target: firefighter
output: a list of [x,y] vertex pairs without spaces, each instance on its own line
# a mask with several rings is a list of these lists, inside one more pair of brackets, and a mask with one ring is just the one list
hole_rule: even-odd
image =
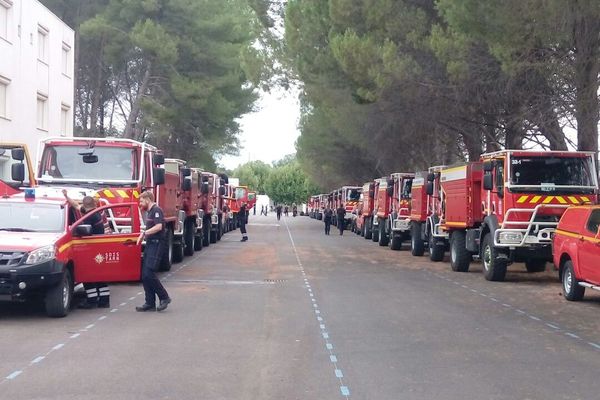
[[276,206],[277,221],[278,220],[282,219],[281,218],[282,211],[282,207],[280,204]]
[[241,231],[242,237],[241,242],[244,242],[248,240],[247,232],[246,230],[246,226],[248,219],[248,212],[246,209],[247,205],[243,202],[240,208],[238,216],[240,228],[240,233]]
[[330,231],[331,223],[333,215],[333,210],[332,212],[331,208],[327,207],[324,211],[323,214],[323,218],[325,226],[325,233],[326,235],[330,235]]
[[[110,308],[110,290],[107,283],[97,282],[99,283],[83,283],[86,294],[86,300],[78,305],[78,308],[86,309],[97,308]],[[88,195],[84,197],[81,206],[68,196],[67,190],[63,189],[62,193],[69,204],[83,215],[87,214],[96,208],[96,203],[94,199]],[[100,235],[105,234],[104,222],[100,212],[96,212],[85,218],[83,224],[91,225],[92,229],[91,231],[92,235]]]
[[[142,280],[145,293],[145,303],[141,306],[136,307],[136,311],[140,312],[153,311],[164,311],[172,301],[167,292],[156,275],[156,271],[166,244],[165,241],[165,232],[164,215],[162,210],[155,202],[154,196],[151,192],[145,191],[140,195],[139,199],[142,210],[147,211],[146,224],[146,229],[140,233],[136,244],[140,244],[145,237],[146,243],[144,250],[142,272]],[[159,305],[156,307],[156,295],[159,300]]]
[[337,219],[337,226],[341,235],[343,235],[345,218],[345,208],[343,202],[338,209],[337,207],[336,213]]

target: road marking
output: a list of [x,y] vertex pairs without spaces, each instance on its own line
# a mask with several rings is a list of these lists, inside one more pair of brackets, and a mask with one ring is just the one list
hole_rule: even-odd
[[11,373],[10,375],[6,376],[6,379],[11,380],[15,378],[20,375],[23,371],[22,370],[18,370]]
[[332,350],[333,349],[333,345],[330,343],[328,343],[327,342],[326,347],[328,350]]
[[341,370],[337,369],[335,369],[335,373],[336,377],[341,378],[343,378],[343,374]]
[[336,362],[338,361],[336,356],[334,355],[330,355],[330,361],[334,363],[338,363]]
[[103,320],[107,318],[107,316],[102,316],[98,318],[98,322],[99,321]]
[[556,330],[560,329],[559,327],[550,323],[546,323],[545,325],[551,328]]
[[92,329],[95,325],[96,324],[91,324],[85,327],[86,330]]
[[320,324],[320,329],[325,330],[323,329],[327,329],[326,328],[324,324]]
[[350,392],[348,387],[344,386],[340,386],[340,390],[342,394],[343,395],[347,397],[350,395]]
[[36,364],[43,360],[46,357],[44,356],[40,356],[36,357],[33,361],[32,359],[31,364]]
[[65,346],[63,345],[65,344],[61,343],[59,344],[58,344],[51,349],[54,351],[55,351],[60,349]]
[[74,339],[79,337],[80,335],[80,333],[76,333],[72,335],[71,334],[70,339]]
[[538,317],[532,315],[528,315],[529,318],[536,321],[540,321],[542,320]]
[[570,337],[576,339],[580,339],[578,340],[582,339],[577,335],[569,332],[565,332],[565,336],[566,335]]

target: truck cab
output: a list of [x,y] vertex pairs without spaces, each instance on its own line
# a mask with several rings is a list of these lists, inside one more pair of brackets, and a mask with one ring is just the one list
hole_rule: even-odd
[[[20,302],[41,297],[44,301],[47,315],[51,317],[65,317],[69,312],[75,283],[134,281],[140,280],[141,264],[141,246],[136,244],[140,231],[138,204],[132,202],[103,205],[82,216],[78,209],[72,208],[63,196],[60,188],[36,188],[11,196],[0,198],[0,214],[4,215],[0,223],[0,302]],[[105,219],[106,229],[103,235],[91,235],[91,225],[86,225],[86,217],[99,211]],[[70,188],[72,198],[82,192]]]

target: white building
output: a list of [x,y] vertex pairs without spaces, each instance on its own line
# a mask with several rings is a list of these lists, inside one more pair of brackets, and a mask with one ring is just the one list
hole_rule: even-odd
[[49,136],[73,136],[74,62],[74,31],[37,0],[0,0],[0,142],[18,142],[27,144],[31,153],[35,158],[39,140]]

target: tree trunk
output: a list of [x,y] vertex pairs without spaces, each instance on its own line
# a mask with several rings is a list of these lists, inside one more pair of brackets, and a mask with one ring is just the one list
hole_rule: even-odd
[[135,130],[141,109],[141,102],[148,88],[151,74],[152,64],[149,63],[147,67],[132,106],[130,113],[127,118],[127,121],[124,133],[124,138],[137,139],[136,130]]

